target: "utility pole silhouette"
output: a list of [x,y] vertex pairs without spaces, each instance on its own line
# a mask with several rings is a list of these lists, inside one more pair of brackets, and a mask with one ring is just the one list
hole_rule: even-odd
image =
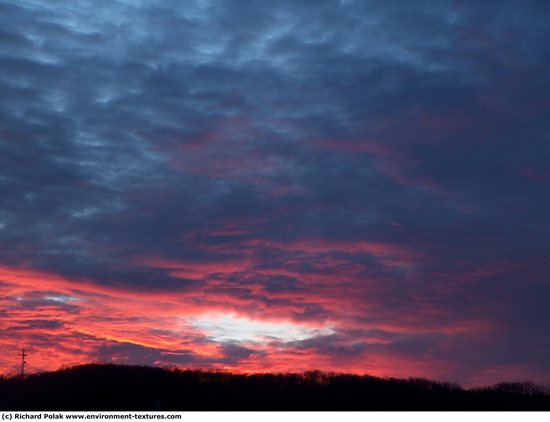
[[21,368],[21,378],[23,378],[25,374],[25,366],[27,363],[25,359],[26,356],[28,356],[27,352],[26,354],[24,348],[22,348],[22,352],[18,355],[22,357]]

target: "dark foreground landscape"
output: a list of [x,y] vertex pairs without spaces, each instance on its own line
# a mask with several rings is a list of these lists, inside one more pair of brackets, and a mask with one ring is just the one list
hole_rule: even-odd
[[301,374],[265,374],[243,375],[221,372],[213,372],[194,370],[171,370],[147,367],[106,365],[84,365],[58,371],[33,375],[26,378],[0,378],[0,409],[5,410],[227,410],[357,410],[361,411],[376,410],[550,410],[550,397],[547,390],[530,383],[513,383],[499,384],[486,388],[466,390],[457,385],[421,379],[385,379],[373,377],[342,374],[328,374],[316,371],[312,371]]

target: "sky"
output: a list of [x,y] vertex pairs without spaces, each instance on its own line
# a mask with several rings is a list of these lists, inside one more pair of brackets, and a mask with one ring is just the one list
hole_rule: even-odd
[[27,372],[39,372],[82,363],[102,362],[255,372],[318,370],[399,377],[426,377],[475,386],[513,379],[550,383],[550,24],[549,1],[290,1],[0,0],[0,374],[18,373],[22,346],[29,354]]

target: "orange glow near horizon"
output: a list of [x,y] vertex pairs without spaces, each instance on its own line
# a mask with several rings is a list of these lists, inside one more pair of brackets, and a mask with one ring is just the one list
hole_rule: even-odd
[[[383,376],[418,376],[438,378],[446,371],[445,363],[429,356],[421,360],[414,356],[408,357],[390,349],[394,336],[427,335],[443,330],[450,336],[478,330],[480,338],[489,333],[490,327],[478,322],[442,325],[419,325],[419,320],[402,318],[398,323],[384,322],[358,324],[343,311],[341,319],[300,320],[289,318],[287,305],[274,306],[269,317],[264,317],[254,308],[246,309],[242,305],[248,303],[223,294],[209,293],[209,301],[197,301],[206,285],[193,292],[143,292],[115,287],[100,286],[86,281],[72,281],[57,275],[25,269],[0,267],[0,303],[4,311],[0,329],[12,335],[0,338],[0,374],[15,374],[19,370],[17,353],[24,346],[28,352],[28,371],[32,373],[78,364],[96,362],[110,362],[122,364],[143,364],[184,368],[221,369],[245,373],[260,372],[298,372],[315,369],[331,372],[345,372]],[[328,307],[350,308],[355,299],[333,294],[331,303],[328,293],[319,292],[317,296],[310,295],[303,306],[316,303]],[[347,338],[345,332],[364,331],[363,338]]]

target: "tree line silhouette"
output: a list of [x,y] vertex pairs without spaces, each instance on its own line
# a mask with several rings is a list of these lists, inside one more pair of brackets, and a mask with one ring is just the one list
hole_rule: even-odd
[[488,387],[466,390],[455,384],[419,378],[400,379],[309,371],[302,373],[239,374],[217,371],[168,369],[139,366],[122,366],[107,364],[90,364],[22,377],[0,378],[0,410],[150,410],[226,411],[237,410],[307,410],[311,411],[330,410],[350,411],[407,410],[550,410],[550,395],[548,390],[529,382],[503,383]]

